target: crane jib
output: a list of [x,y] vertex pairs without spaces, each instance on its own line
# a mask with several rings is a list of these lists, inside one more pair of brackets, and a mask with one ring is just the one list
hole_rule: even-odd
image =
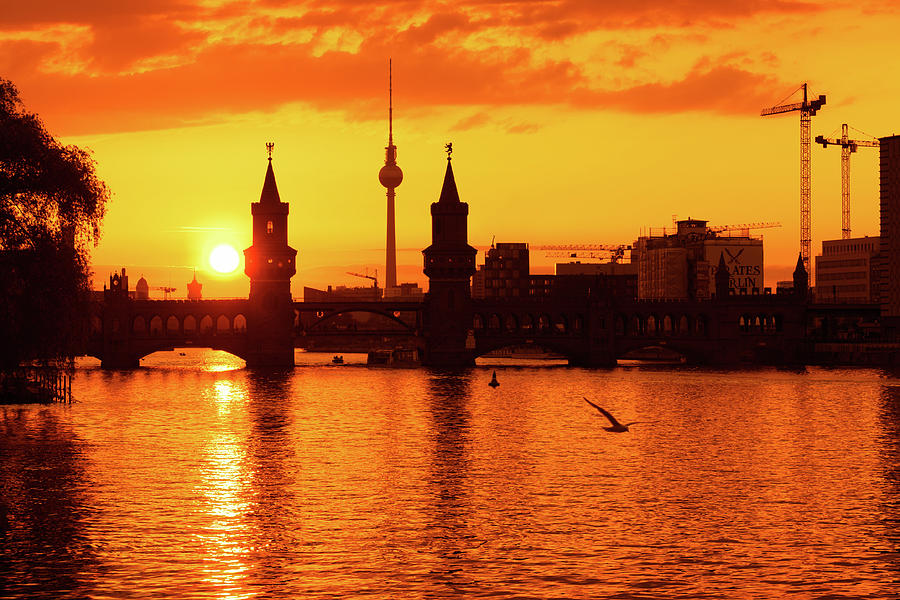
[[816,100],[782,105],[763,109],[760,114],[762,116],[791,112],[797,110],[802,110],[812,115],[814,115],[822,106],[826,104],[826,95],[820,95]]

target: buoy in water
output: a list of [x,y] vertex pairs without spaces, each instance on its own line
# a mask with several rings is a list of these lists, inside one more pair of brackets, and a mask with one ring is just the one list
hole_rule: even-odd
[[496,371],[494,371],[492,375],[492,378],[488,385],[492,387],[497,387],[500,385],[497,379],[496,375]]

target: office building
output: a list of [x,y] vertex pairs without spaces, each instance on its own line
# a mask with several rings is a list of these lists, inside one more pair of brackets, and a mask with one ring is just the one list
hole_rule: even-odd
[[675,233],[663,232],[639,237],[632,246],[632,262],[638,266],[638,297],[642,299],[708,299],[715,295],[715,271],[722,256],[730,276],[730,294],[756,294],[764,292],[763,242],[761,237],[751,236],[748,229],[709,228],[704,220],[687,219],[676,222]]
[[872,237],[868,237],[822,241],[822,254],[815,257],[815,301],[822,303],[869,303],[878,301],[877,269],[881,241],[879,237]]

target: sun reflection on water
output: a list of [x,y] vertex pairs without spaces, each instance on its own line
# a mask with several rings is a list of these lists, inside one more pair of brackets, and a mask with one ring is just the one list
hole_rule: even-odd
[[[500,368],[500,388],[488,387],[492,368],[461,373],[334,367],[328,354],[295,370],[200,371],[204,363],[222,362],[209,351],[155,354],[153,367],[128,373],[80,369],[73,384],[78,406],[8,407],[0,411],[0,490],[0,514],[10,515],[5,535],[0,534],[0,596],[32,599],[142,596],[204,599],[566,597],[742,598],[819,597],[894,598],[900,558],[900,379],[875,372],[811,369],[799,373],[774,370]],[[644,421],[625,435],[606,433],[583,397],[596,399],[622,419]]]
[[203,462],[199,494],[203,499],[202,509],[202,524],[196,536],[204,552],[203,581],[217,592],[216,597],[231,600],[242,600],[255,597],[257,592],[247,589],[248,555],[252,550],[251,545],[252,533],[245,518],[250,509],[250,491],[251,471],[248,467],[246,431],[237,431],[241,412],[247,401],[246,387],[234,381],[224,379],[213,382],[213,399],[222,428],[213,432],[202,451]]
[[203,370],[214,373],[232,371],[244,368],[246,362],[234,355],[219,351],[220,352],[210,352],[210,357],[203,363]]

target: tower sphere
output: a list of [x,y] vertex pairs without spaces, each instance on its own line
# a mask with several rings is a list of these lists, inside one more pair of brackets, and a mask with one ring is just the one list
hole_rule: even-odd
[[399,166],[395,165],[386,165],[381,168],[379,172],[379,180],[382,185],[387,188],[394,188],[400,185],[404,176]]

